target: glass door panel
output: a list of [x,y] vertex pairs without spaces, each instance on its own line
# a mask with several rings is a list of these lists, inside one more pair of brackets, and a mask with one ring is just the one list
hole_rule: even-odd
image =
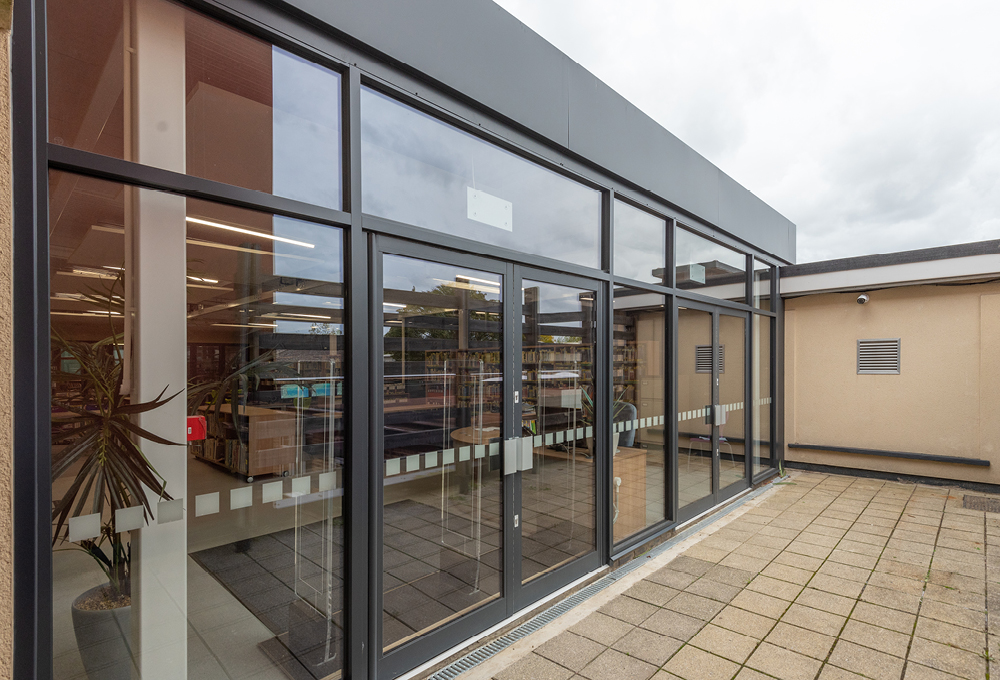
[[594,550],[596,546],[595,503],[594,374],[596,312],[594,291],[524,279],[522,283],[522,367],[521,433],[532,445],[531,467],[521,473],[521,581],[526,583]]
[[711,424],[711,408],[713,401],[713,321],[711,312],[681,307],[678,311],[677,340],[677,395],[678,445],[678,507],[682,508],[713,495],[713,428]]
[[746,479],[745,420],[745,362],[746,322],[745,317],[719,313],[718,326],[718,343],[720,354],[718,365],[718,406],[717,415],[719,463],[719,488],[723,489]]
[[502,418],[503,282],[502,275],[396,255],[383,254],[382,386],[383,448],[382,645],[385,652],[502,596],[503,534]]

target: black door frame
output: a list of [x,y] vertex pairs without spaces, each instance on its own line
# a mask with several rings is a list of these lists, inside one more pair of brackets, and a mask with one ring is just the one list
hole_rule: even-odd
[[[382,649],[382,563],[383,523],[381,513],[383,498],[383,412],[381,399],[383,379],[382,344],[383,255],[397,255],[503,275],[503,377],[505,385],[503,411],[503,440],[519,437],[519,404],[514,404],[513,391],[521,392],[521,296],[518,291],[523,277],[541,282],[571,286],[594,292],[597,315],[594,329],[595,355],[595,388],[600,395],[606,381],[600,329],[606,320],[602,291],[605,283],[567,274],[560,274],[381,234],[370,234],[371,248],[369,286],[370,311],[369,318],[370,355],[373,359],[369,372],[370,418],[372,423],[370,493],[378,512],[369,520],[370,637],[376,658],[377,678],[387,680],[404,673],[454,647],[601,566],[604,562],[602,533],[608,527],[603,520],[606,510],[604,495],[597,492],[606,476],[606,455],[598,455],[595,485],[596,505],[595,550],[525,585],[521,585],[521,549],[519,529],[514,527],[514,515],[521,513],[521,471],[503,476],[503,567],[501,597],[383,654]],[[602,418],[595,418],[595,441],[604,442],[610,429]],[[610,442],[606,442],[603,451],[607,453]]]
[[[711,444],[712,460],[711,493],[704,497],[683,507],[679,507],[678,469],[680,457],[678,428],[675,428],[673,441],[674,481],[673,485],[675,514],[678,522],[682,523],[707,511],[750,487],[751,477],[749,443],[749,396],[750,384],[748,366],[751,359],[749,326],[751,313],[683,298],[674,298],[673,313],[674,373],[676,377],[679,348],[679,308],[685,308],[711,314],[712,371],[711,376]],[[729,316],[743,320],[743,346],[744,358],[743,367],[744,425],[743,429],[744,453],[744,477],[724,488],[720,487],[720,427],[716,421],[716,409],[719,405],[719,383],[720,367],[719,322],[720,316]],[[674,402],[676,411],[678,385],[674,380]]]

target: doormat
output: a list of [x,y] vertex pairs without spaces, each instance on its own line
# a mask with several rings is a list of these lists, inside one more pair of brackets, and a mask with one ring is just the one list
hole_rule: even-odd
[[994,513],[1000,513],[1000,499],[981,496],[964,495],[963,500],[963,508]]
[[[342,668],[341,642],[344,636],[342,626],[342,581],[336,573],[330,595],[335,615],[330,622],[295,592],[305,593],[323,577],[322,560],[324,550],[323,521],[299,527],[298,546],[298,565],[295,558],[296,537],[294,528],[242,540],[193,553],[191,557],[276,636],[260,643],[260,648],[293,680],[319,680]],[[343,555],[343,526],[333,526],[331,534],[334,556]]]

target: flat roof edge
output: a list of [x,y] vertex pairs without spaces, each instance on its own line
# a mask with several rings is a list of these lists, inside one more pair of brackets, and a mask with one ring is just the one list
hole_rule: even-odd
[[1000,254],[1000,239],[996,240],[983,241],[882,254],[876,254],[793,265],[782,267],[780,275],[784,278],[891,266],[903,264],[918,263],[983,255]]

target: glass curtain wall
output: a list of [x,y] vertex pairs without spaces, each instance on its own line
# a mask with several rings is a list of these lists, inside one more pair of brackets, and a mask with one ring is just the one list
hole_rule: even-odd
[[343,297],[342,237],[340,229],[55,171],[51,173],[52,188],[71,181],[73,188],[61,213],[53,213],[51,247],[54,659],[57,678],[202,677],[327,677],[340,671],[343,654]]
[[501,596],[503,557],[503,485],[501,462],[503,387],[503,321],[502,276],[395,255],[383,255],[383,361],[383,446],[382,645],[385,652]]
[[709,240],[678,226],[674,231],[675,237],[675,252],[676,286],[680,289],[742,304],[746,304],[746,255]]
[[752,320],[753,345],[756,355],[751,382],[752,396],[751,411],[753,440],[752,455],[752,474],[755,476],[765,469],[774,465],[771,454],[772,449],[771,434],[772,401],[771,370],[771,342],[774,323],[772,317],[754,314]]
[[524,279],[522,283],[522,368],[521,432],[532,444],[532,466],[522,473],[521,576],[524,584],[596,549],[596,447],[593,430],[595,413],[596,300],[594,291]]
[[168,0],[95,0],[86,4],[85,12],[75,0],[53,0],[47,3],[49,100],[49,141],[55,144],[167,169],[336,209],[342,206],[339,74]]
[[612,435],[614,444],[612,490],[613,541],[617,542],[666,519],[666,414],[664,396],[666,392],[665,296],[634,289],[620,287],[615,289],[613,320],[613,376],[614,394]]
[[[55,678],[324,678],[339,675],[343,660],[344,292],[342,232],[338,228],[53,170],[49,190],[51,268],[54,660]],[[342,206],[340,75],[168,0],[99,0],[82,11],[77,2],[47,2],[49,140],[55,144],[332,208]]]
[[460,130],[378,92],[364,88],[361,97],[363,209],[365,213],[477,241],[594,268],[600,268],[601,193]]
[[682,307],[678,308],[677,336],[677,397],[676,412],[678,432],[678,509],[708,496],[712,493],[712,422],[711,417],[713,386],[712,360],[713,346],[712,313]]

